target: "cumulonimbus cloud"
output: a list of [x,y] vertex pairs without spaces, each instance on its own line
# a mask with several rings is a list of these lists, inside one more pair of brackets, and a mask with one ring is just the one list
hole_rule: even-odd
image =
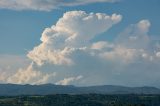
[[81,51],[85,51],[87,47],[91,44],[90,40],[91,40],[97,35],[106,31],[114,25],[121,21],[122,17],[121,15],[113,14],[110,16],[106,14],[100,13],[89,13],[89,14],[83,11],[72,11],[64,13],[63,17],[59,19],[57,23],[50,28],[46,28],[42,34],[42,35],[41,39],[42,43],[29,52],[27,56],[39,65],[41,65],[45,62],[46,62],[58,65],[65,64],[69,65],[74,63],[72,59],[72,55],[75,51],[79,50]]
[[152,42],[153,42],[150,38],[148,34],[151,23],[147,20],[142,20],[135,24],[133,24],[128,27],[121,33],[115,39],[112,43],[105,41],[91,42],[92,39],[97,35],[106,31],[114,25],[121,21],[122,17],[123,16],[114,14],[110,16],[100,13],[91,13],[87,14],[86,12],[82,11],[72,11],[64,13],[63,17],[59,19],[57,23],[50,28],[46,28],[42,34],[42,35],[41,39],[42,43],[36,47],[34,47],[34,49],[28,53],[28,57],[38,64],[39,65],[41,65],[46,62],[47,63],[51,63],[57,65],[69,65],[74,64],[74,55],[80,53],[79,51],[81,51],[101,58],[104,59],[113,61],[118,62],[130,63],[142,60],[152,61],[153,59],[157,60],[156,57],[159,57],[158,53],[159,52],[155,50],[151,50]]
[[59,8],[63,6],[71,6],[82,5],[91,3],[102,2],[110,2],[112,3],[120,0],[68,0],[70,1],[66,0],[68,1],[64,0],[0,0],[0,8],[6,9],[19,10],[31,10],[46,11],[50,11],[54,9]]
[[[41,68],[46,66],[48,70],[46,71],[59,70],[55,80],[49,81],[49,79],[53,76],[48,73],[36,71],[31,65],[27,68],[20,69],[15,73],[9,76],[5,72],[1,73],[0,77],[0,81],[4,82],[21,83],[43,83],[50,82],[63,85],[70,84],[76,84],[78,85],[77,81],[82,78],[77,76],[78,75],[84,76],[82,81],[78,82],[84,85],[111,84],[116,84],[137,85],[159,85],[160,65],[160,43],[152,39],[148,32],[151,25],[150,21],[146,19],[141,20],[134,24],[129,25],[122,33],[118,34],[113,41],[104,41],[91,40],[99,36],[105,31],[106,31],[114,25],[121,21],[122,17],[123,16],[114,14],[113,15],[109,15],[101,13],[87,13],[83,11],[71,11],[65,13],[58,21],[56,24],[51,27],[44,30],[40,39],[42,43],[32,49],[34,50],[29,51],[27,55],[30,59],[40,66],[43,65]],[[0,63],[3,61],[2,55]],[[0,68],[0,73],[3,69]],[[69,67],[65,65],[72,65]],[[48,65],[44,65],[45,62]],[[48,68],[49,65],[52,68]],[[134,76],[137,79],[133,79]],[[67,77],[72,76],[74,77]]]

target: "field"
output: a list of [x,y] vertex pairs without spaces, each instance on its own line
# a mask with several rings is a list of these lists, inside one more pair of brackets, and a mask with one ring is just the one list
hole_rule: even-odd
[[6,96],[0,97],[0,106],[160,106],[160,95],[136,95],[132,94],[128,95],[110,95],[92,94],[85,94],[77,95],[71,94],[73,95],[63,94],[56,94],[58,95],[54,95],[38,96],[39,95],[33,96]]

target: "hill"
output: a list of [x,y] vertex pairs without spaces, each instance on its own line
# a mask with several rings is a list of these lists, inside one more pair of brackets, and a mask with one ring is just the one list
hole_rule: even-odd
[[61,85],[48,84],[36,85],[32,85],[26,84],[26,85],[8,84],[0,84],[0,96],[8,96],[25,95],[42,95],[59,94],[87,94],[91,93],[104,94],[160,94],[160,89],[153,87],[146,87],[148,86],[142,87],[128,87],[122,86],[108,85],[96,86],[82,87],[78,87],[70,85],[65,86]]

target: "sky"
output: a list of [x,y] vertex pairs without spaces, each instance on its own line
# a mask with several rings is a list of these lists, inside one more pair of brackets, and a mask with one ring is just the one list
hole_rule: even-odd
[[160,88],[160,30],[159,32],[160,24],[160,13],[157,11],[160,10],[160,0],[67,0],[0,0],[0,83],[29,84],[40,84],[51,83],[59,85],[92,86],[90,85],[113,85],[136,86],[154,86]]

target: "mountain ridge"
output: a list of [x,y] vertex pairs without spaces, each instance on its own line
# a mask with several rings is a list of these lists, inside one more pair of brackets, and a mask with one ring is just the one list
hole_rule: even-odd
[[117,85],[105,85],[89,86],[79,87],[72,85],[62,85],[48,84],[34,85],[26,84],[22,85],[16,84],[0,84],[0,96],[8,96],[25,95],[42,95],[59,94],[87,94],[91,93],[104,94],[160,94],[160,89],[155,87],[148,86],[138,87],[129,87]]

